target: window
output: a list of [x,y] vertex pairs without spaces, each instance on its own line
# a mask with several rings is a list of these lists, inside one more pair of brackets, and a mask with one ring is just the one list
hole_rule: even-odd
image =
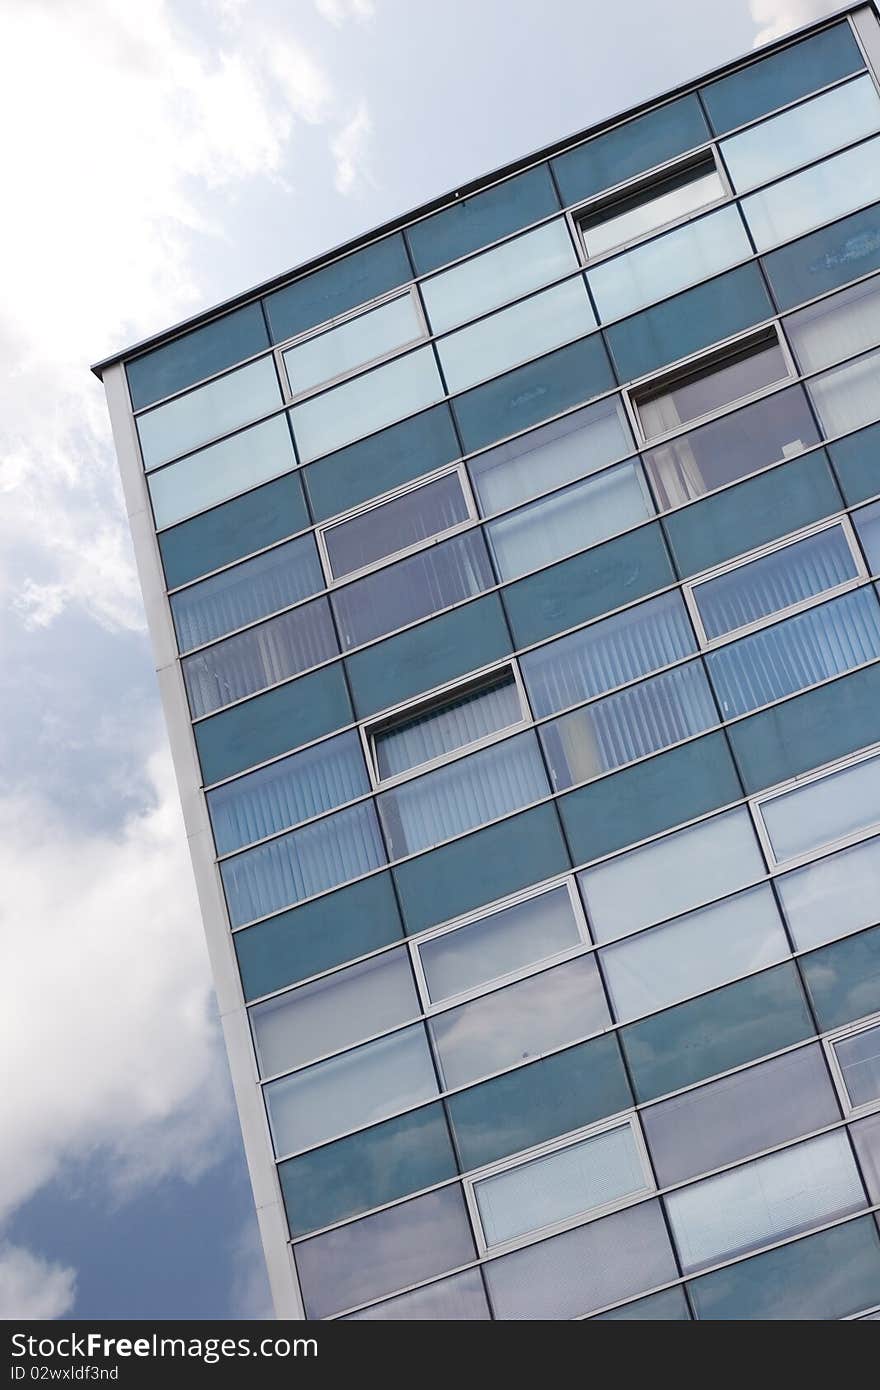
[[847,1113],[857,1112],[880,1101],[880,1023],[874,1021],[854,1029],[826,1043]]
[[834,1123],[841,1116],[820,1044],[816,1043],[780,1055],[640,1111],[640,1117],[660,1186],[671,1185],[708,1172]]
[[620,396],[613,396],[586,407],[469,460],[468,467],[482,515],[486,516],[517,506],[533,497],[597,472],[631,452],[633,441]]
[[610,1021],[597,965],[593,955],[584,955],[433,1016],[428,1025],[445,1088],[453,1088],[532,1059],[603,1029]]
[[866,281],[861,281],[784,319],[784,331],[803,373],[817,371],[854,356],[880,342],[880,276]]
[[535,733],[528,731],[384,792],[378,799],[379,810],[393,859],[415,853],[521,808],[549,794],[549,788]]
[[734,632],[797,609],[817,596],[838,592],[847,588],[864,573],[849,523],[839,520],[791,543],[768,548],[756,557],[729,566],[716,576],[701,579],[684,589],[692,600],[693,616],[703,642],[710,644]]
[[489,523],[485,532],[501,580],[510,580],[552,563],[568,553],[584,550],[616,533],[629,529],[653,514],[653,507],[638,461],[630,461],[615,466]]
[[631,398],[644,438],[651,440],[742,400],[791,376],[787,357],[774,329],[749,339],[744,340],[632,391]]
[[339,649],[327,599],[322,598],[290,610],[185,658],[181,664],[193,717],[198,718],[337,656]]
[[785,918],[798,949],[808,949],[869,927],[880,919],[880,839],[874,838],[780,876],[775,882]]
[[880,929],[876,927],[835,942],[800,958],[801,971],[821,1029],[835,1028],[880,1011]]
[[350,442],[380,429],[398,418],[413,414],[440,399],[444,394],[432,348],[424,346],[293,407],[290,416],[300,459],[306,461],[335,450]]
[[871,1202],[880,1202],[880,1113],[875,1112],[851,1125],[849,1131],[861,1169],[862,1174]]
[[560,1230],[582,1216],[599,1215],[654,1189],[635,1116],[623,1122],[603,1127],[580,1138],[477,1179],[469,1183],[485,1250],[504,1246],[531,1232]]
[[272,357],[264,357],[208,383],[151,410],[137,418],[137,428],[145,467],[148,471],[177,456],[189,452],[212,438],[226,433],[280,406],[282,399]]
[[874,138],[825,160],[821,163],[745,198],[740,206],[758,251],[763,251],[781,242],[787,241],[880,195],[880,141]]
[[328,562],[328,571],[332,579],[340,579],[372,566],[423,541],[440,536],[469,519],[472,514],[471,505],[463,487],[461,476],[456,470],[385,501],[377,503],[347,519],[327,527],[318,533]]
[[858,537],[866,556],[870,568],[873,573],[880,573],[880,503],[875,503],[861,509],[853,515],[853,519]]
[[578,276],[532,296],[439,340],[437,344],[438,356],[449,391],[456,394],[477,383],[589,333],[595,326],[595,319],[582,277]]
[[807,449],[820,440],[802,387],[793,387],[775,393],[701,426],[667,443],[644,451],[643,458],[661,508],[675,507]]
[[260,304],[256,302],[222,315],[202,327],[178,336],[160,347],[139,356],[125,364],[133,410],[138,410],[255,355],[270,345]]
[[747,810],[737,808],[584,870],[577,876],[596,941],[607,943],[718,898],[764,876],[764,864]]
[[718,716],[702,665],[695,661],[649,679],[575,711],[541,727],[540,734],[555,789],[565,789],[688,738],[717,723]]
[[807,385],[807,390],[818,415],[825,437],[847,433],[875,420],[880,413],[877,391],[878,370],[880,370],[880,351],[876,350],[812,379]]
[[771,854],[778,864],[810,854],[824,845],[831,845],[851,837],[855,838],[880,821],[880,756],[870,756],[828,773],[822,773],[789,790],[771,795],[757,802],[758,823]]
[[370,641],[477,594],[495,583],[485,543],[479,531],[469,531],[358,580],[334,592],[331,599],[344,651]]
[[434,1097],[438,1088],[423,1025],[417,1024],[267,1084],[264,1090],[276,1154],[319,1146],[334,1136],[363,1126]]
[[590,940],[570,883],[565,883],[487,912],[473,920],[413,942],[414,957],[427,1005],[436,1005],[512,979],[540,964],[545,964],[578,950]]
[[846,1135],[839,1129],[667,1195],[665,1203],[684,1271],[690,1273],[733,1255],[738,1255],[861,1209],[867,1202]]
[[685,606],[679,592],[673,591],[633,607],[525,654],[519,660],[532,708],[537,719],[613,689],[693,652],[696,646]]
[[148,485],[157,528],[167,527],[268,480],[289,472],[296,464],[289,428],[283,415],[274,417],[197,452],[150,475]]
[[283,357],[291,392],[294,397],[310,392],[327,383],[348,375],[423,338],[425,331],[414,292],[409,291],[378,306],[325,329],[284,350]]
[[323,588],[323,578],[313,537],[307,535],[270,550],[171,596],[170,602],[180,652],[184,652],[204,644],[308,597]]
[[416,1289],[384,1302],[372,1305],[361,1312],[351,1314],[341,1320],[448,1320],[453,1321],[490,1320],[491,1316],[480,1271],[471,1269]]
[[622,317],[717,273],[750,256],[751,248],[739,213],[735,207],[725,207],[621,254],[587,271],[587,278],[602,322]]
[[600,954],[616,1018],[622,1021],[658,1011],[691,995],[700,994],[740,975],[745,975],[781,960],[790,952],[770,886],[762,884],[605,948]]
[[655,176],[596,207],[592,207],[578,221],[587,256],[595,258],[723,199],[726,195],[726,190],[711,153],[707,152],[699,158]]
[[523,723],[526,717],[522,698],[513,668],[508,666],[487,676],[374,726],[367,731],[378,779],[383,782],[397,777],[413,768],[433,762],[454,751],[482,741],[496,733]]
[[578,269],[578,262],[564,219],[557,219],[422,282],[420,288],[433,333],[442,333]]
[[778,304],[784,310],[841,286],[880,267],[880,206],[875,204],[776,250],[761,259],[761,264],[771,285]]
[[870,76],[864,75],[853,81],[817,96],[723,142],[721,151],[734,188],[738,194],[773,180],[876,131],[880,125],[880,102]]
[[207,793],[208,808],[218,854],[226,854],[350,801],[369,791],[370,786],[357,732],[346,732],[220,786]]
[[[835,472],[847,503],[854,505],[864,501],[874,495],[878,489],[876,470],[877,447],[880,442],[880,425],[875,424],[828,446],[827,452],[833,463]],[[869,554],[869,560],[872,570],[880,569],[880,550],[876,560]]]
[[270,1077],[354,1045],[418,1016],[419,1004],[406,950],[396,949],[355,964],[255,1006],[249,1013],[262,1077]]

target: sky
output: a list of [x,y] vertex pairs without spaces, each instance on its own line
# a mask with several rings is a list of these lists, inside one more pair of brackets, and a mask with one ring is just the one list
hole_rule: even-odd
[[5,272],[0,317],[0,710],[0,1076],[0,1318],[244,1318],[272,1315],[101,389],[88,364],[488,170],[652,96],[838,7],[814,0],[629,0],[624,6],[578,0],[3,0],[0,22],[0,127],[4,132],[0,256]]

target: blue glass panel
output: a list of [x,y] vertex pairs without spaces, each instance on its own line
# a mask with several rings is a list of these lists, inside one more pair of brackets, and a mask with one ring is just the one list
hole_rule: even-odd
[[127,363],[126,370],[133,409],[138,410],[162,398],[236,364],[268,347],[269,340],[260,304],[248,304]]
[[714,991],[623,1028],[620,1036],[638,1102],[647,1101],[783,1048],[812,1035],[814,1030],[806,1000],[793,963],[787,963]]
[[827,446],[847,503],[851,505],[876,495],[880,490],[880,424],[876,424]]
[[405,233],[418,275],[425,274],[441,265],[475,251],[556,211],[559,205],[547,166],[542,164],[484,191],[467,197],[408,228]]
[[169,589],[184,584],[284,538],[308,525],[309,519],[299,475],[291,474],[264,485],[160,534],[158,540]]
[[285,684],[197,724],[194,731],[205,784],[218,781],[350,723],[351,709],[341,665],[337,664]]
[[880,267],[880,205],[876,203],[764,256],[761,261],[780,309],[787,309],[830,290],[835,289]]
[[562,798],[558,805],[576,863],[583,863],[639,841],[741,797],[741,789],[724,735],[715,733],[593,783]]
[[271,294],[264,300],[273,339],[278,342],[309,329],[408,282],[413,277],[401,234],[394,234],[318,270]]
[[278,1168],[291,1233],[301,1235],[455,1176],[457,1170],[442,1106],[435,1103],[282,1163]]
[[880,666],[871,666],[750,717],[731,727],[728,734],[747,794],[783,781],[880,740]]
[[246,998],[250,1000],[294,984],[394,942],[402,936],[402,927],[390,874],[380,873],[236,933],[233,938]]
[[352,696],[359,717],[367,716],[482,667],[511,652],[511,643],[498,596],[493,594],[457,609],[350,656],[345,662],[351,684]]
[[848,25],[844,22],[775,54],[767,56],[728,76],[709,84],[700,91],[715,133],[720,134],[761,116],[862,68],[864,63]]
[[632,1099],[616,1038],[610,1035],[590,1041],[482,1083],[450,1097],[447,1103],[450,1121],[463,1169],[474,1168],[579,1128],[631,1106]]
[[394,873],[407,932],[411,934],[453,918],[569,869],[570,865],[554,806],[545,804],[396,867]]
[[663,524],[678,572],[683,578],[711,568],[725,561],[806,526],[840,509],[841,499],[823,450],[818,450],[696,503],[664,518]]
[[821,1029],[831,1029],[880,1011],[880,927],[874,927],[801,957],[800,965],[804,981]]
[[465,451],[470,452],[539,423],[575,405],[612,388],[615,384],[601,336],[596,334],[549,354],[457,397],[453,404]]
[[691,94],[627,122],[554,159],[551,163],[565,204],[575,203],[622,182],[705,142],[709,133],[696,96]]
[[647,374],[748,328],[772,315],[773,309],[758,267],[749,263],[608,327],[605,334],[619,380],[626,382]]
[[674,576],[659,525],[654,523],[620,538],[602,544],[539,573],[512,584],[503,591],[503,599],[517,645],[526,646],[624,605],[672,582]]

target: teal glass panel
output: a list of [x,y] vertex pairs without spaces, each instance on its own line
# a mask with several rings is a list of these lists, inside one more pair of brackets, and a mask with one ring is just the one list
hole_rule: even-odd
[[594,334],[511,371],[456,398],[452,403],[465,451],[470,452],[537,424],[569,408],[612,388],[615,382],[600,335]]
[[273,340],[278,342],[307,330],[373,299],[411,280],[412,274],[402,236],[398,233],[363,248],[268,295],[264,301]]
[[195,725],[194,732],[205,784],[218,781],[324,735],[351,722],[351,709],[341,665],[337,664],[277,687]]
[[[266,355],[154,408],[138,417],[136,423],[145,469],[150,470],[205,443],[269,412],[283,403],[273,358]],[[222,499],[213,496],[211,502]]]
[[683,1289],[679,1286],[646,1297],[624,1305],[607,1313],[598,1315],[594,1320],[644,1320],[648,1321],[671,1320],[683,1321],[692,1319]]
[[459,457],[459,448],[450,412],[446,405],[439,405],[329,455],[303,469],[306,490],[316,521],[323,521],[445,465]]
[[734,755],[747,793],[752,793],[834,760],[880,739],[880,666],[874,665],[808,692],[732,725],[728,731]]
[[397,866],[393,871],[407,933],[412,934],[451,919],[570,869],[570,863],[554,806],[547,803]]
[[880,424],[874,424],[828,446],[828,451],[848,505],[856,504],[880,493]]
[[654,371],[748,328],[772,315],[773,309],[757,265],[752,263],[738,268],[608,327],[605,334],[619,381],[626,382]]
[[764,256],[761,261],[777,303],[784,310],[848,283],[880,267],[880,203],[870,206]]
[[498,596],[493,594],[429,621],[352,655],[345,661],[357,714],[362,718],[486,665],[511,652],[510,639]]
[[293,442],[288,425],[283,415],[274,415],[251,427],[239,431],[150,474],[147,482],[157,530],[173,525],[268,481],[291,472],[296,464]]
[[843,22],[782,51],[760,59],[741,69],[704,87],[700,92],[715,134],[722,134],[759,117],[861,69],[864,65],[861,55],[847,23]]
[[138,410],[260,352],[270,344],[260,304],[252,303],[212,321],[128,362],[126,370],[133,410]]
[[786,1047],[815,1033],[805,996],[793,963],[785,963],[752,977],[721,988],[623,1028],[621,1041],[638,1102],[648,1101]]
[[682,578],[699,573],[817,521],[841,509],[842,501],[823,450],[818,450],[664,517],[663,524],[677,570]]
[[246,999],[250,1000],[286,987],[390,944],[402,936],[402,927],[390,874],[380,873],[236,933],[233,937]]
[[709,133],[696,96],[690,94],[632,120],[571,150],[551,161],[564,202],[571,204],[610,188],[705,142]]
[[557,211],[559,205],[547,165],[541,164],[482,192],[468,196],[407,228],[405,233],[417,272],[423,275],[450,261],[458,259]]
[[775,245],[800,236],[827,221],[853,211],[867,200],[876,201],[880,195],[880,139],[876,136],[743,198],[740,205],[757,250],[762,252]]
[[873,927],[801,957],[800,965],[804,981],[821,1029],[835,1028],[880,1010],[880,927]]
[[690,1283],[689,1288],[699,1320],[838,1320],[880,1302],[880,1239],[874,1219],[865,1216],[716,1271]]
[[713,733],[581,788],[561,798],[558,806],[576,864],[584,863],[654,835],[740,798],[741,789],[724,734]]
[[539,573],[512,584],[503,591],[503,600],[517,646],[526,646],[629,603],[672,582],[674,575],[659,525],[654,523],[620,538],[606,542]]
[[454,1176],[457,1170],[442,1105],[434,1104],[388,1121],[279,1164],[279,1172],[290,1231],[297,1236],[363,1212]]
[[616,1038],[608,1034],[482,1083],[450,1097],[446,1103],[463,1170],[474,1168],[536,1145],[628,1108],[633,1103]]

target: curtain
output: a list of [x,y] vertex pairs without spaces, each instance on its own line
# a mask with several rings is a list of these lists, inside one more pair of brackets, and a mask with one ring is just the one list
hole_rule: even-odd
[[681,595],[675,592],[657,598],[556,641],[523,656],[520,664],[535,717],[540,718],[586,699],[596,696],[691,653],[696,649],[694,634]]
[[709,672],[724,718],[733,718],[880,656],[880,606],[871,588],[860,589],[706,655]]
[[193,717],[204,715],[303,671],[337,655],[339,651],[327,600],[322,598],[257,626],[184,660],[182,664]]
[[350,731],[247,775],[206,794],[218,854],[225,854],[326,811],[369,791],[369,783],[358,736]]
[[375,744],[379,775],[384,778],[396,775],[448,752],[474,742],[521,719],[522,713],[518,692],[512,675],[505,675],[502,679],[437,706],[376,735]]
[[180,651],[185,652],[308,597],[322,588],[324,582],[315,544],[312,536],[305,536],[277,548],[171,596],[170,600]]
[[361,803],[222,863],[221,870],[232,926],[236,927],[335,886],[385,863],[386,859],[372,803]]

